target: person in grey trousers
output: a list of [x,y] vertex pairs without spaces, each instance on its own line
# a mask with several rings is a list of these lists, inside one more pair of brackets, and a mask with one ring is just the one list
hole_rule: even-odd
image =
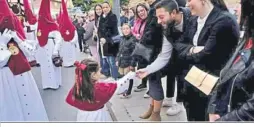
[[87,44],[88,44],[90,51],[91,54],[94,59],[99,62],[99,59],[97,47],[97,43],[98,42],[94,41],[93,37],[93,33],[95,25],[95,14],[94,10],[92,10],[88,12],[89,22],[86,27],[85,30],[86,28],[86,33],[84,35],[84,40],[86,43]]

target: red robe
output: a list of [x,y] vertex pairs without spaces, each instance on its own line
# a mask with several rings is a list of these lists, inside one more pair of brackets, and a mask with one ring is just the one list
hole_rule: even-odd
[[18,75],[31,70],[31,68],[28,61],[25,56],[21,49],[19,47],[17,43],[13,41],[11,41],[8,43],[8,47],[9,49],[12,53],[12,54],[8,62],[8,66],[14,75]]
[[81,110],[88,111],[95,111],[104,107],[104,106],[110,99],[113,95],[117,87],[117,84],[115,83],[96,83],[94,86],[94,103],[90,103],[87,101],[81,101],[74,99],[73,94],[73,87],[70,91],[66,99],[66,102],[71,105]]

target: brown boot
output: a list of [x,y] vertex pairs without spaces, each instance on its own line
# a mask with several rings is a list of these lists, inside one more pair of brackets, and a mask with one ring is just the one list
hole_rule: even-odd
[[148,110],[148,111],[145,112],[145,113],[140,116],[138,116],[142,119],[148,119],[152,114],[154,106],[152,105],[151,104]]
[[150,115],[149,121],[161,121],[161,119],[160,112],[152,112],[151,117]]

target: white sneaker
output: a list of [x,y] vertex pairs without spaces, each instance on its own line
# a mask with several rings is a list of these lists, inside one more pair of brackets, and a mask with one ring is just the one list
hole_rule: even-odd
[[162,106],[165,107],[169,107],[173,106],[173,98],[167,98],[163,100],[163,102]]
[[176,115],[182,111],[183,109],[183,105],[181,104],[175,104],[170,107],[169,108],[166,113],[167,115],[172,116]]
[[147,93],[146,95],[145,93],[144,98],[150,98],[150,97]]

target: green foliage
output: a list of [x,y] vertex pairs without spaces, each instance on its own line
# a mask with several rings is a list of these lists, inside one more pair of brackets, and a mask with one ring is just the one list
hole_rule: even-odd
[[[76,7],[81,7],[82,9],[82,11],[87,11],[91,9],[92,9],[92,6],[93,8],[96,4],[104,2],[106,0],[90,0],[92,1],[88,3],[87,1],[89,0],[73,0],[73,5]],[[128,3],[128,0],[120,0],[121,5],[122,4],[124,4]],[[115,0],[108,0],[111,5],[113,6],[114,3],[112,2]]]
[[84,10],[85,12],[86,8],[85,5],[86,7],[85,0],[72,0],[73,2],[74,7],[81,7],[83,12]]
[[129,4],[128,3],[128,1],[130,0],[120,0],[120,4],[123,5]]

